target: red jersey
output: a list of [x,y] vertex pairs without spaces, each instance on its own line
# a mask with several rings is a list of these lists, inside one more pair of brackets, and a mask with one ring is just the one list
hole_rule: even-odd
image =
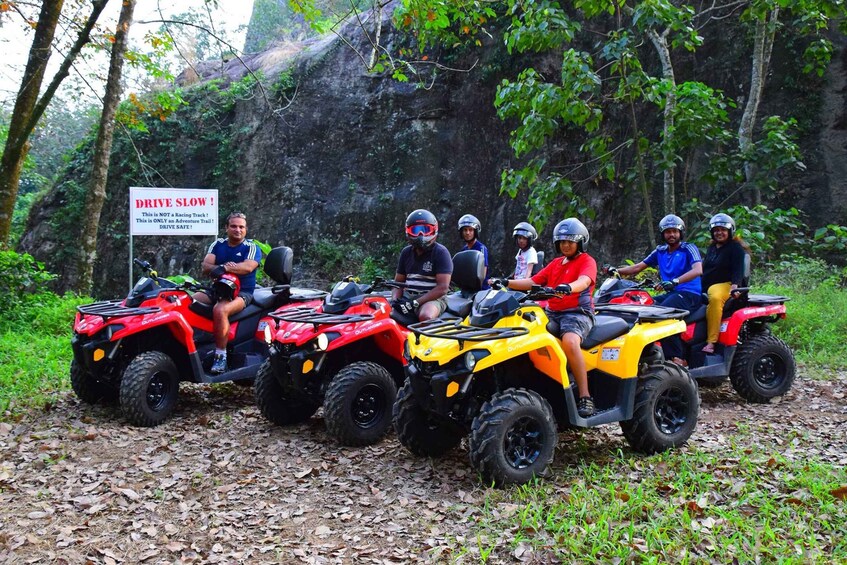
[[569,260],[563,257],[554,259],[539,272],[530,279],[536,284],[554,288],[560,284],[571,284],[584,275],[589,277],[591,281],[590,286],[578,294],[573,294],[559,298],[553,298],[548,301],[548,308],[552,311],[562,311],[580,308],[593,313],[593,294],[596,280],[597,268],[595,259],[586,253],[580,253],[576,258]]

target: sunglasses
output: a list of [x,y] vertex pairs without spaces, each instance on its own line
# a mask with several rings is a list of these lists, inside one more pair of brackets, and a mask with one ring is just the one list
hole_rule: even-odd
[[431,236],[437,234],[437,229],[435,225],[429,224],[415,224],[417,225],[407,226],[406,231],[407,235],[414,237],[421,236]]

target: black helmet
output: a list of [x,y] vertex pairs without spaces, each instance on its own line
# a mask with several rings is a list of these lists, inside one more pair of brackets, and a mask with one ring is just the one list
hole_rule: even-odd
[[474,239],[478,238],[481,230],[481,225],[478,219],[474,216],[470,214],[464,214],[458,221],[458,230],[461,234],[462,229],[466,227],[470,227],[474,229]]
[[537,232],[533,226],[527,222],[519,222],[513,229],[513,238],[517,238],[519,236],[525,237],[529,240],[529,244],[532,245],[538,236]]
[[589,233],[584,224],[575,218],[568,218],[559,222],[554,228],[553,235],[554,248],[558,251],[559,247],[558,242],[563,241],[573,241],[578,243],[578,251],[582,253],[589,240]]
[[719,213],[710,218],[710,232],[717,227],[722,227],[728,229],[730,239],[733,238],[736,228],[734,220],[728,215],[724,213]]
[[680,217],[673,214],[668,214],[661,219],[659,223],[659,228],[660,234],[669,229],[675,229],[679,230],[681,234],[685,231],[685,226],[684,221]]
[[422,209],[418,209],[409,214],[406,220],[406,236],[407,240],[412,246],[420,248],[427,248],[432,246],[435,242],[438,232],[438,224],[434,215],[429,211]]

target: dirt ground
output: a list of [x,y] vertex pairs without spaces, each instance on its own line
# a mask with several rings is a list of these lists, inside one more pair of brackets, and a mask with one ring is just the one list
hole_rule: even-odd
[[[481,513],[487,489],[478,484],[463,447],[438,462],[411,457],[392,436],[378,445],[359,449],[339,448],[327,438],[319,415],[300,427],[282,428],[269,424],[255,409],[251,389],[228,386],[184,386],[175,418],[152,430],[126,426],[115,407],[82,405],[69,393],[51,410],[34,412],[17,422],[0,422],[0,563],[234,563],[398,563],[454,560]],[[739,425],[756,428],[755,442],[780,444],[792,427],[809,435],[796,450],[836,465],[847,465],[847,374],[822,383],[800,375],[789,395],[770,405],[746,405],[727,384],[713,390],[703,389],[701,420],[690,444],[702,450],[720,451]],[[568,446],[576,439],[607,455],[627,447],[616,425],[607,425],[592,431],[562,433],[551,479],[579,458]],[[493,561],[546,561],[529,550],[503,546]],[[488,512],[509,514],[517,509],[504,495]]]

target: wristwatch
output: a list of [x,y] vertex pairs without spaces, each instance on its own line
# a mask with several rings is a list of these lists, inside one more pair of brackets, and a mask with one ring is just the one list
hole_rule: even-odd
[[675,286],[677,286],[681,283],[680,282],[679,278],[676,278],[672,279],[672,281]]
[[417,310],[420,306],[419,302],[416,299],[412,301],[413,308]]

